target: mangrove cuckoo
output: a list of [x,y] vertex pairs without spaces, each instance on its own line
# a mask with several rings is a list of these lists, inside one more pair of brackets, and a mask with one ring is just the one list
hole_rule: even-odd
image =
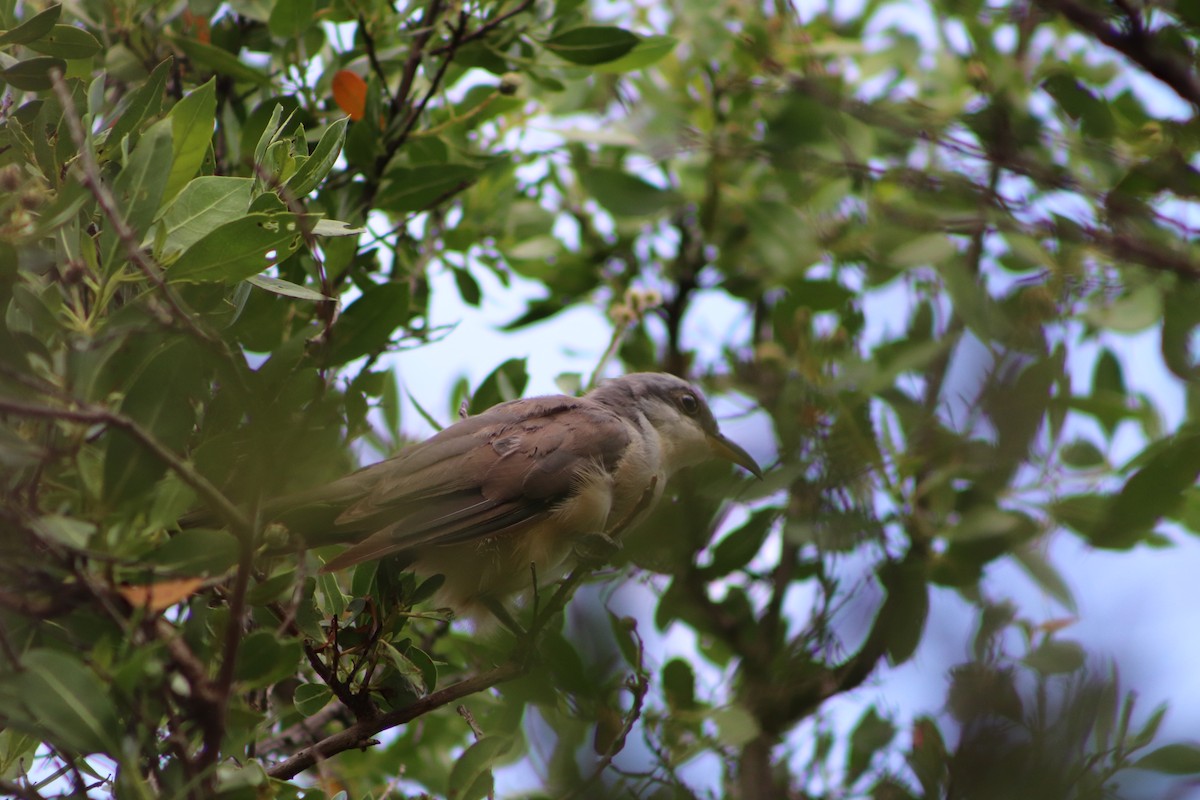
[[468,616],[531,585],[531,564],[539,581],[557,574],[578,541],[593,533],[615,537],[647,513],[659,499],[668,479],[681,469],[713,457],[727,459],[762,478],[761,469],[745,450],[721,434],[704,396],[695,386],[671,374],[637,373],[610,380],[581,397],[556,395],[513,400],[456,422],[424,442],[407,447],[396,456],[340,479],[308,499],[345,505],[333,523],[336,534],[357,542],[323,566],[324,573],[397,553],[409,553],[417,573],[446,575],[436,600]]

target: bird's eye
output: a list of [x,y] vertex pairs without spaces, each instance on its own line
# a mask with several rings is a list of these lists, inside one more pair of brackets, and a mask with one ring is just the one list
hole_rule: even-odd
[[680,396],[679,402],[680,406],[685,413],[689,415],[695,415],[699,409],[699,403],[696,397],[691,394],[684,394]]

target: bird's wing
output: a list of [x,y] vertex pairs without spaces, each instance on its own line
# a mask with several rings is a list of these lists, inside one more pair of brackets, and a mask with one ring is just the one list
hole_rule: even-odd
[[594,464],[612,470],[631,439],[625,423],[614,412],[588,400],[561,396],[512,401],[457,423],[423,443],[407,448],[400,455],[347,477],[343,482],[357,481],[362,495],[335,520],[338,529],[367,536],[324,566],[327,572],[418,546],[459,543],[508,532],[543,517],[576,490],[580,474]]

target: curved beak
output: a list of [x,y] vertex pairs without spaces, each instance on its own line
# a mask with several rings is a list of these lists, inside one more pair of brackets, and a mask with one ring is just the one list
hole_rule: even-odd
[[714,456],[730,461],[746,469],[761,480],[763,476],[762,470],[746,450],[718,432],[708,434],[708,442]]

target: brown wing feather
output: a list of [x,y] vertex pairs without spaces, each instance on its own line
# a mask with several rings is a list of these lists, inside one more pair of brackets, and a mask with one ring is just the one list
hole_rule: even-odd
[[368,536],[325,565],[325,570],[333,570],[414,547],[458,543],[514,531],[545,516],[575,490],[579,473],[595,461],[612,470],[630,440],[624,422],[610,410],[588,400],[562,396],[513,401],[453,425],[423,443],[408,448],[398,456],[342,479],[356,482],[362,495],[335,520],[339,529]]

